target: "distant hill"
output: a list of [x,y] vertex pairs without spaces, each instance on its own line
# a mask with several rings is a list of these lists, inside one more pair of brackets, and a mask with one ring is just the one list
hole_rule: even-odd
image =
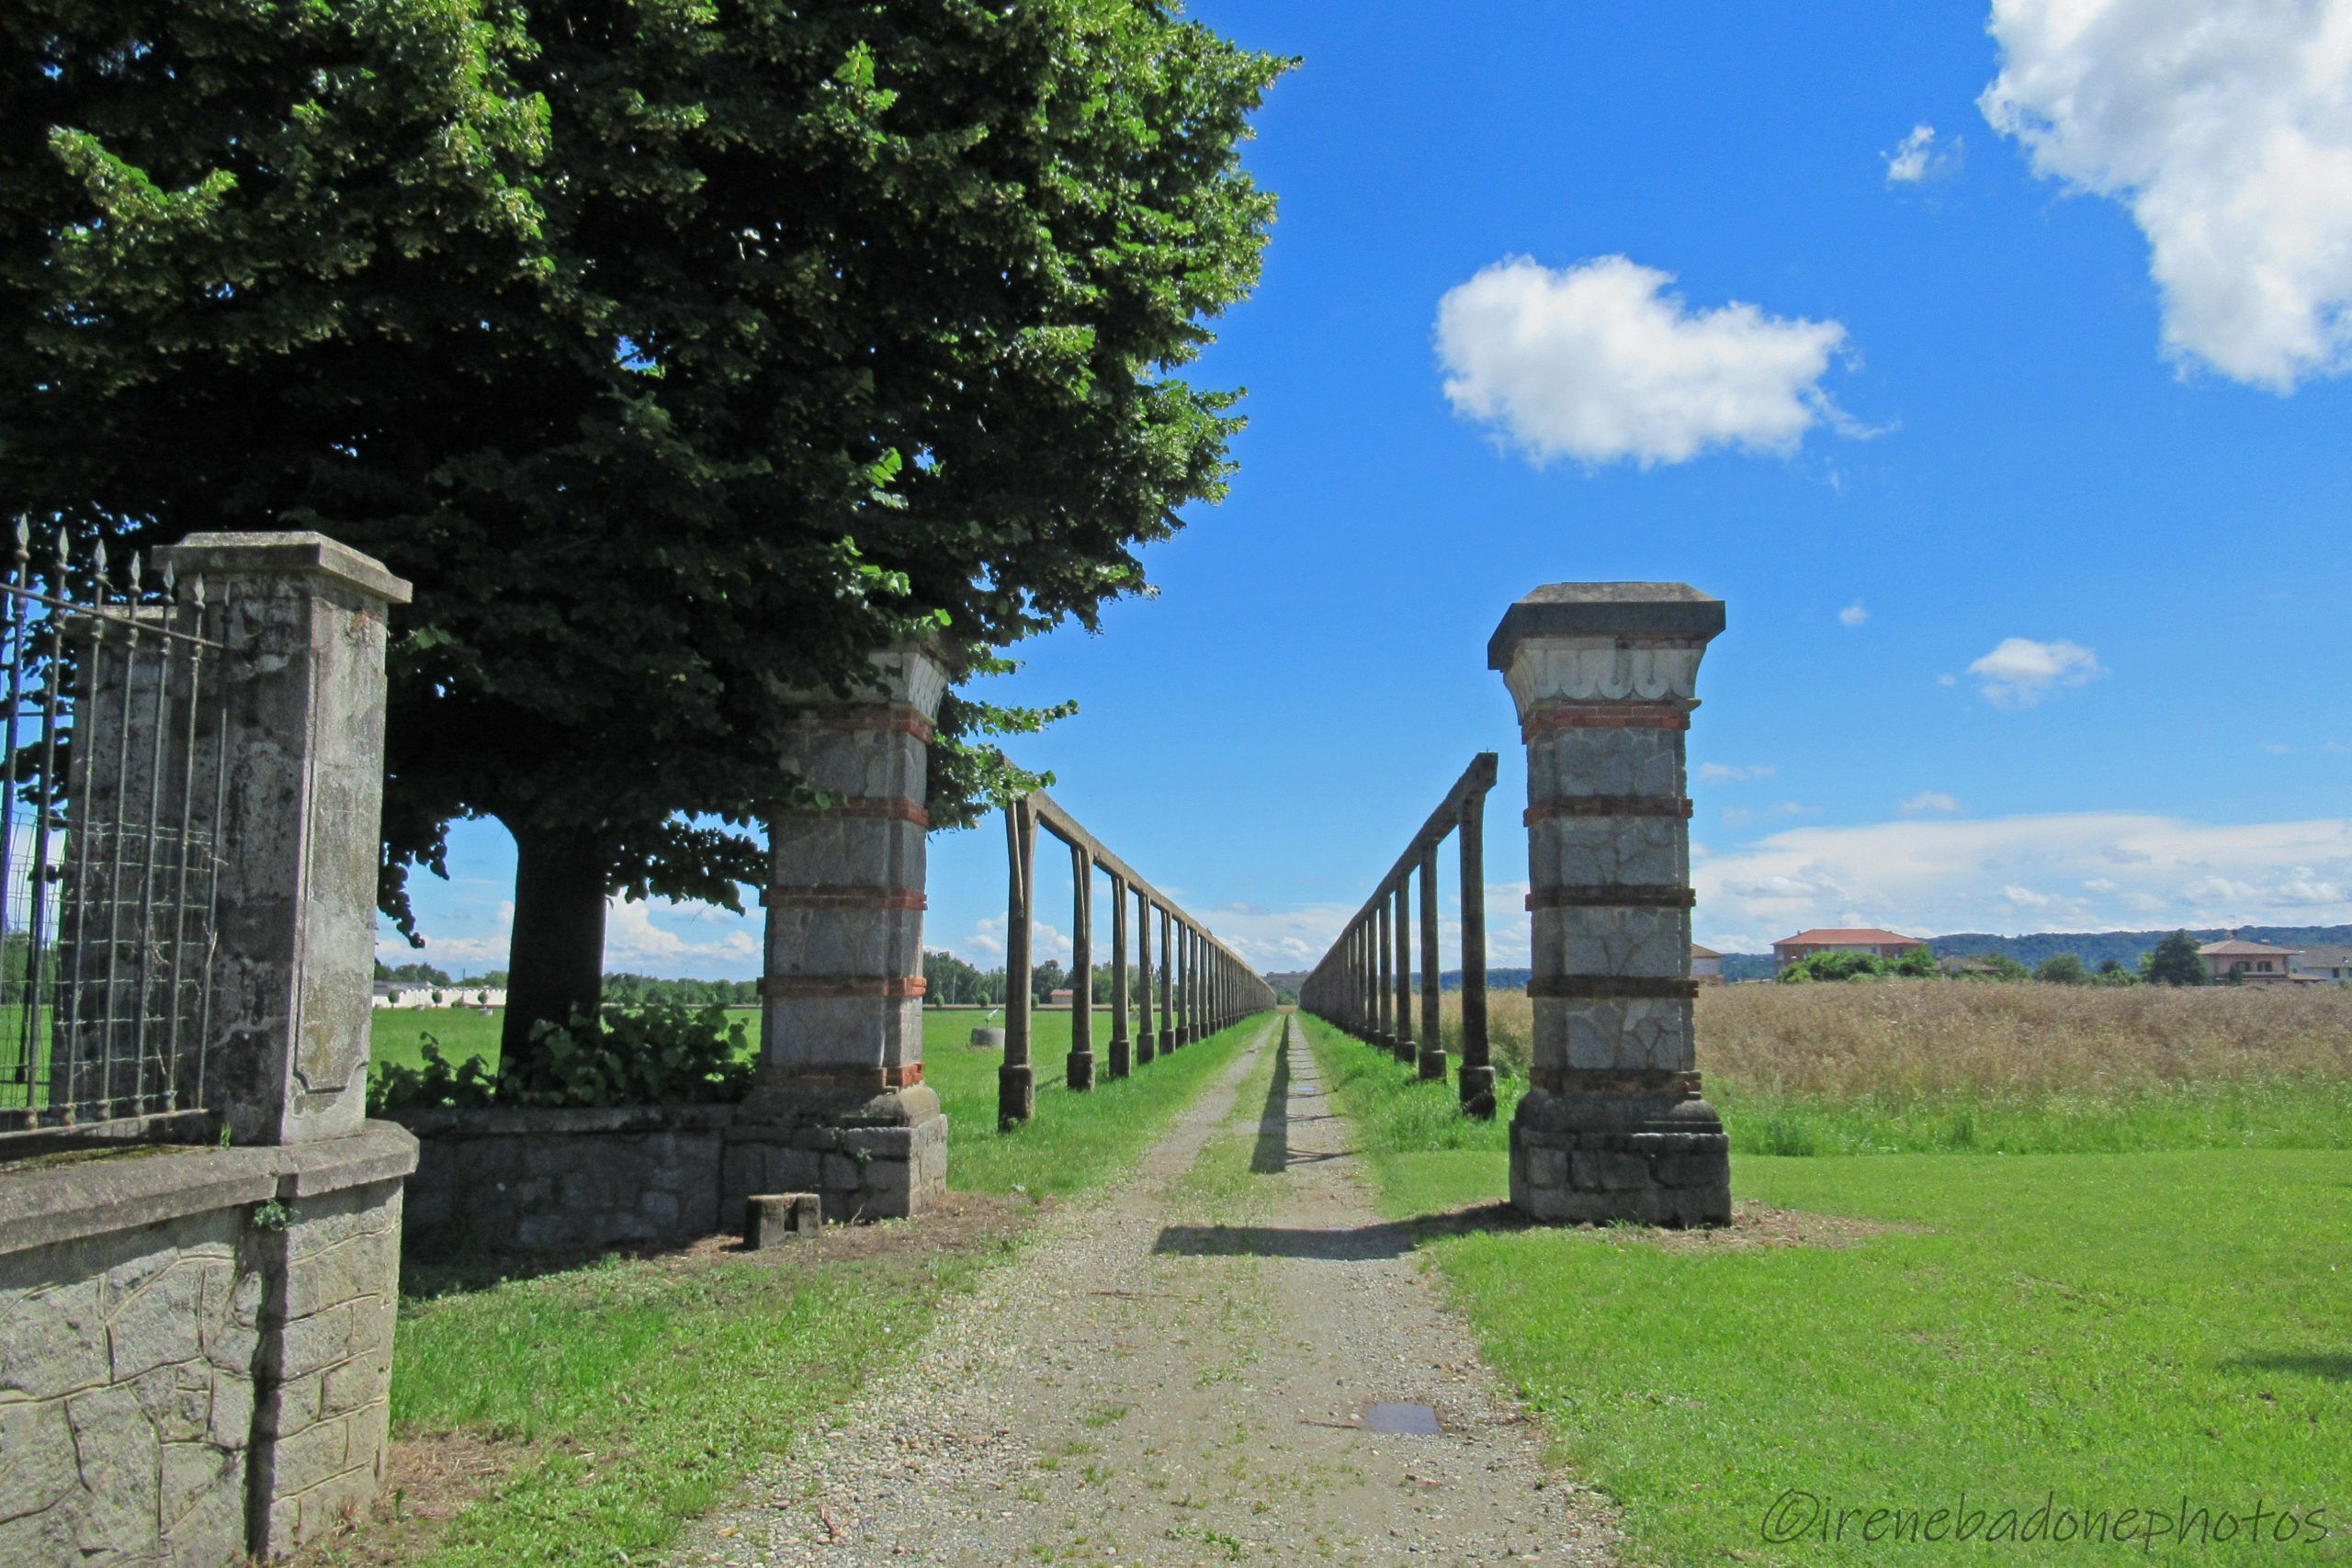
[[[2135,971],[2142,957],[2172,931],[2166,929],[2131,931],[2035,933],[2012,937],[1983,933],[1960,933],[1927,939],[1937,957],[1975,957],[2003,953],[2030,967],[2058,953],[2074,953],[2094,970],[2109,958]],[[2291,949],[2312,946],[2352,946],[2352,925],[2285,927],[2246,925],[2234,928],[2195,928],[2188,933],[2201,942],[2232,937]],[[1770,979],[1776,971],[1771,954],[1725,953],[1721,969],[1726,981]],[[1522,968],[1490,968],[1487,986],[1493,990],[1524,990],[1532,970]],[[1306,977],[1305,972],[1265,976],[1272,984],[1295,989]],[[1451,969],[1441,974],[1442,990],[1459,990],[1461,972]]]
[[[1980,957],[2001,953],[2030,967],[2059,953],[2075,953],[2093,970],[2110,958],[2127,968],[2137,970],[2141,958],[2176,928],[2097,932],[2047,932],[2008,936],[1982,933],[1958,933],[1928,938],[1930,949],[1939,957]],[[2318,945],[2352,945],[2352,925],[2284,927],[2245,925],[2233,928],[2191,928],[2188,933],[2202,943],[2232,937],[2292,949]],[[1726,980],[1770,978],[1776,970],[1770,953],[1726,955],[1723,967]]]

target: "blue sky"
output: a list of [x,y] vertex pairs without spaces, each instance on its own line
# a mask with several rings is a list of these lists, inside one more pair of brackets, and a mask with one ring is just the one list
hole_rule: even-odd
[[[1864,923],[1931,932],[2352,921],[2352,3],[2018,0],[1971,6],[1201,3],[1193,14],[1250,45],[1302,59],[1269,97],[1248,162],[1283,202],[1260,291],[1225,320],[1200,377],[1250,389],[1233,495],[1148,558],[1160,593],[1026,647],[1001,701],[1079,700],[1080,715],[1023,746],[1064,806],[1244,952],[1274,968],[1310,963],[1475,751],[1500,751],[1487,863],[1493,961],[1524,961],[1523,766],[1507,692],[1484,663],[1484,640],[1513,597],[1556,580],[1681,580],[1727,601],[1729,629],[1707,655],[1690,739],[1699,939],[1745,952],[1807,925]],[[419,883],[430,958],[458,969],[502,966],[512,852],[494,826],[460,828],[448,885]],[[659,903],[616,911],[607,966],[677,974],[755,974],[758,919]],[[1003,905],[1003,835],[993,828],[933,837],[928,942],[990,960]],[[1065,952],[1067,872],[1046,873],[1041,955]]]

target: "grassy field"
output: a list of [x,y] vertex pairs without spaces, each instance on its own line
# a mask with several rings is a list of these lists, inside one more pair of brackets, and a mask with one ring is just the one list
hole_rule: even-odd
[[[408,1270],[397,1334],[392,1396],[395,1434],[437,1494],[463,1503],[451,1517],[437,1517],[424,1492],[391,1498],[389,1520],[336,1544],[320,1559],[334,1564],[427,1563],[442,1568],[522,1564],[605,1565],[657,1560],[683,1522],[717,1504],[760,1461],[908,1351],[943,1299],[1012,1252],[1037,1200],[1078,1195],[1120,1172],[1261,1027],[1247,1021],[1089,1095],[1061,1088],[1069,1017],[1046,1013],[1037,1021],[1038,1118],[1008,1134],[995,1130],[996,1053],[964,1044],[977,1014],[936,1013],[926,1017],[926,1070],[951,1118],[950,1183],[968,1194],[948,1216],[824,1233],[815,1247],[750,1256],[706,1247],[687,1254],[607,1259],[532,1277],[503,1279],[486,1263]],[[394,1027],[439,1029],[404,1014]]]
[[[2193,1551],[2199,1561],[2346,1561],[2352,1538],[2352,1475],[2343,1442],[2352,1419],[2352,1172],[2334,1151],[2199,1146],[2124,1154],[1734,1156],[1743,1224],[1711,1236],[1432,1224],[1423,1246],[1499,1369],[1545,1422],[1566,1461],[1621,1506],[1637,1562],[1939,1562],[1986,1548],[2016,1561],[2105,1561],[2122,1551]],[[1450,1094],[1316,1021],[1308,1033],[1395,1217],[1434,1215],[1505,1197],[1504,1125],[1467,1126],[1451,1114]],[[2127,1094],[2104,1102],[2127,1118],[2137,1102]],[[1886,1092],[1858,1075],[1854,1096]],[[1973,1515],[1972,1546],[1952,1539]]]
[[[1738,1153],[1760,1154],[2124,1152],[2208,1147],[2352,1148],[2352,987],[2112,988],[1896,980],[1866,984],[1708,987],[1697,1005],[1699,1064]],[[1490,1038],[1498,1061],[1523,1072],[1532,1010],[1523,991],[1490,995]],[[1459,997],[1447,996],[1443,1011],[1450,1046],[1458,1037]]]

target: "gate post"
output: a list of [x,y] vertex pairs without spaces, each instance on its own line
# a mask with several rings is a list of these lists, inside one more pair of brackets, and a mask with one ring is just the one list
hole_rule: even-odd
[[[384,749],[388,611],[410,601],[410,586],[375,560],[315,533],[196,535],[156,554],[182,579],[203,578],[210,594],[206,631],[231,646],[207,667],[225,693],[211,746],[220,773],[219,882],[206,1096],[237,1145],[276,1145],[283,1229],[253,1233],[235,1271],[254,1270],[257,1299],[238,1312],[255,1335],[252,1401],[239,1413],[211,1404],[212,1432],[237,1432],[243,1472],[244,1547],[259,1558],[282,1558],[365,1508],[379,1490],[385,1462],[404,1179],[416,1168],[417,1144],[403,1129],[365,1119]],[[172,1321],[170,1288],[158,1285],[144,1317],[151,1337]],[[182,1316],[182,1330],[195,1347],[197,1316]],[[150,1419],[164,1420],[166,1385]],[[187,1371],[173,1406],[186,1409]],[[193,1436],[206,1431],[201,1402]]]
[[764,1191],[820,1191],[826,1219],[905,1217],[929,1209],[944,1190],[946,1123],[934,1091],[922,1082],[921,942],[926,866],[928,743],[949,671],[932,646],[899,645],[873,656],[877,690],[854,697],[803,696],[785,717],[784,764],[801,781],[839,799],[831,807],[772,810],[769,825],[773,885],[762,895],[767,909],[760,1057],[757,1075],[730,1135],[724,1188],[730,1197]]
[[1703,649],[1724,626],[1724,604],[1679,583],[1561,583],[1540,588],[1510,608],[1489,643],[1489,662],[1510,686],[1527,749],[1534,1020],[1530,1085],[1510,1126],[1511,1203],[1537,1220],[1710,1224],[1730,1220],[1727,1141],[1715,1111],[1702,1099],[1693,1051],[1685,739]]

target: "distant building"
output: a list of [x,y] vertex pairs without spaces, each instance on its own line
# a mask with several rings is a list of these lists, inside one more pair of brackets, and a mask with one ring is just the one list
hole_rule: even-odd
[[1050,1007],[1069,1007],[1073,1005],[1074,989],[1069,987],[1053,988],[1049,993],[1046,1005]]
[[1879,929],[1812,929],[1772,943],[1776,966],[1782,968],[1820,953],[1855,953],[1891,961],[1927,947],[1926,941]]
[[507,992],[504,987],[461,982],[445,986],[415,981],[376,981],[370,999],[372,1010],[458,1007],[501,1009],[506,1005]]
[[1702,985],[1724,985],[1722,971],[1722,953],[1693,942],[1690,948],[1690,977]]
[[2261,943],[2233,939],[2204,944],[2198,950],[2206,965],[2211,981],[2284,982],[2290,978],[2290,963],[2299,955],[2293,951]]
[[2290,977],[2299,981],[2352,985],[2352,946],[2314,946],[2296,952],[2291,955]]

